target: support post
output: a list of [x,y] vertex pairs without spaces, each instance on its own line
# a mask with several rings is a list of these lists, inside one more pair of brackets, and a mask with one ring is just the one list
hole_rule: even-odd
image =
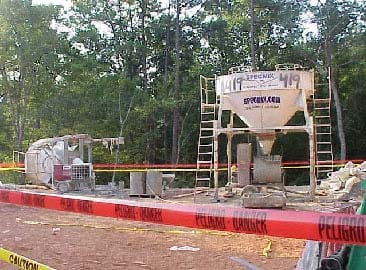
[[251,62],[252,70],[255,71],[256,69],[256,62],[255,55],[256,57],[255,32],[255,19],[254,4],[254,0],[250,0],[250,38],[251,56]]
[[89,143],[87,147],[88,151],[88,163],[92,163],[92,143]]
[[65,164],[69,164],[68,158],[69,158],[68,142],[68,139],[64,138],[64,150],[63,163]]
[[309,117],[309,131],[308,129],[309,137],[309,148],[310,170],[309,174],[310,182],[309,199],[313,201],[315,197],[316,184],[316,180],[315,165],[316,167],[315,161],[316,149],[315,142],[315,138],[313,121],[313,117]]
[[228,183],[230,184],[232,181],[231,177],[232,175],[231,169],[232,163],[232,137],[234,136],[231,133],[227,134],[227,136],[228,141],[227,142],[227,171]]
[[214,197],[214,201],[218,201],[219,200],[218,195],[218,155],[218,136],[217,125],[217,121],[216,119],[213,123],[213,127],[214,145]]
[[[228,182],[229,184],[232,183],[232,178],[231,180],[232,174],[231,168],[232,164],[232,141],[233,135],[232,133],[228,133],[227,136],[228,141],[227,142],[227,172]],[[227,127],[230,129],[234,127],[233,126],[234,115],[232,111],[230,111],[230,122]]]
[[80,158],[84,163],[84,140],[83,138],[79,138],[79,154]]

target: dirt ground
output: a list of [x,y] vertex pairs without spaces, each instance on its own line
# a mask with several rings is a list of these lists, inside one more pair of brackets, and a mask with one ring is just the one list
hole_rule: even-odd
[[[304,241],[299,240],[251,235],[204,231],[200,230],[194,231],[186,228],[158,225],[107,218],[75,214],[0,203],[0,247],[7,249],[59,270],[66,269],[126,269],[130,270],[139,269],[180,270],[187,269],[248,269],[231,258],[238,257],[247,261],[262,269],[294,269],[304,245]],[[200,249],[197,251],[179,251],[169,250],[174,246],[188,246]],[[15,270],[14,266],[0,261],[0,270]],[[271,240],[271,250],[266,258],[262,253],[264,248],[268,245]]]

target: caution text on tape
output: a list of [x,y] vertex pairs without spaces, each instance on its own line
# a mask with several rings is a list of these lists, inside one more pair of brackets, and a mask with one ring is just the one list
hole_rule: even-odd
[[18,269],[23,270],[54,270],[54,269],[43,264],[37,262],[28,258],[2,248],[0,248],[0,260],[4,261],[17,267]]

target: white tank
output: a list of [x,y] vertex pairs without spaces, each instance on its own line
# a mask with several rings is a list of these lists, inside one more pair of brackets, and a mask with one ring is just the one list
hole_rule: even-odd
[[30,146],[25,155],[25,172],[27,180],[34,184],[46,184],[50,183],[52,177],[53,165],[57,164],[61,164],[63,160],[64,150],[64,142],[59,140],[61,138],[49,138],[47,139],[42,139],[37,141]]
[[279,129],[287,124],[287,123],[297,111],[304,111],[306,106],[306,101],[314,92],[314,75],[313,71],[290,70],[280,70],[276,71],[243,72],[220,76],[216,77],[216,94],[221,97],[220,102],[223,110],[230,110],[237,114],[247,126],[253,130],[263,148],[265,153],[269,153],[275,139],[274,130]]

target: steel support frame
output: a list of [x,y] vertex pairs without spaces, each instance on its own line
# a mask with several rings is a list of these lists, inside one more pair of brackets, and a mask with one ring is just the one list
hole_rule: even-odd
[[[309,190],[308,192],[310,201],[314,199],[316,187],[316,174],[315,170],[316,162],[316,153],[314,125],[314,117],[310,115],[306,105],[304,107],[304,116],[306,124],[303,126],[282,126],[268,127],[263,129],[253,128],[234,128],[233,121],[234,113],[230,110],[230,123],[227,128],[223,128],[221,123],[222,113],[221,105],[218,105],[218,119],[214,126],[214,199],[218,201],[218,188],[219,170],[218,166],[219,162],[218,155],[218,151],[219,147],[218,142],[218,138],[220,134],[226,134],[228,141],[227,145],[228,177],[230,172],[232,164],[231,153],[232,141],[233,135],[244,134],[266,133],[265,131],[286,134],[290,132],[306,132],[309,137],[309,162],[310,166],[309,177]],[[307,104],[306,95],[306,90],[301,89],[303,104]],[[222,96],[220,96],[220,104],[222,103]],[[228,181],[232,181],[229,178]]]

